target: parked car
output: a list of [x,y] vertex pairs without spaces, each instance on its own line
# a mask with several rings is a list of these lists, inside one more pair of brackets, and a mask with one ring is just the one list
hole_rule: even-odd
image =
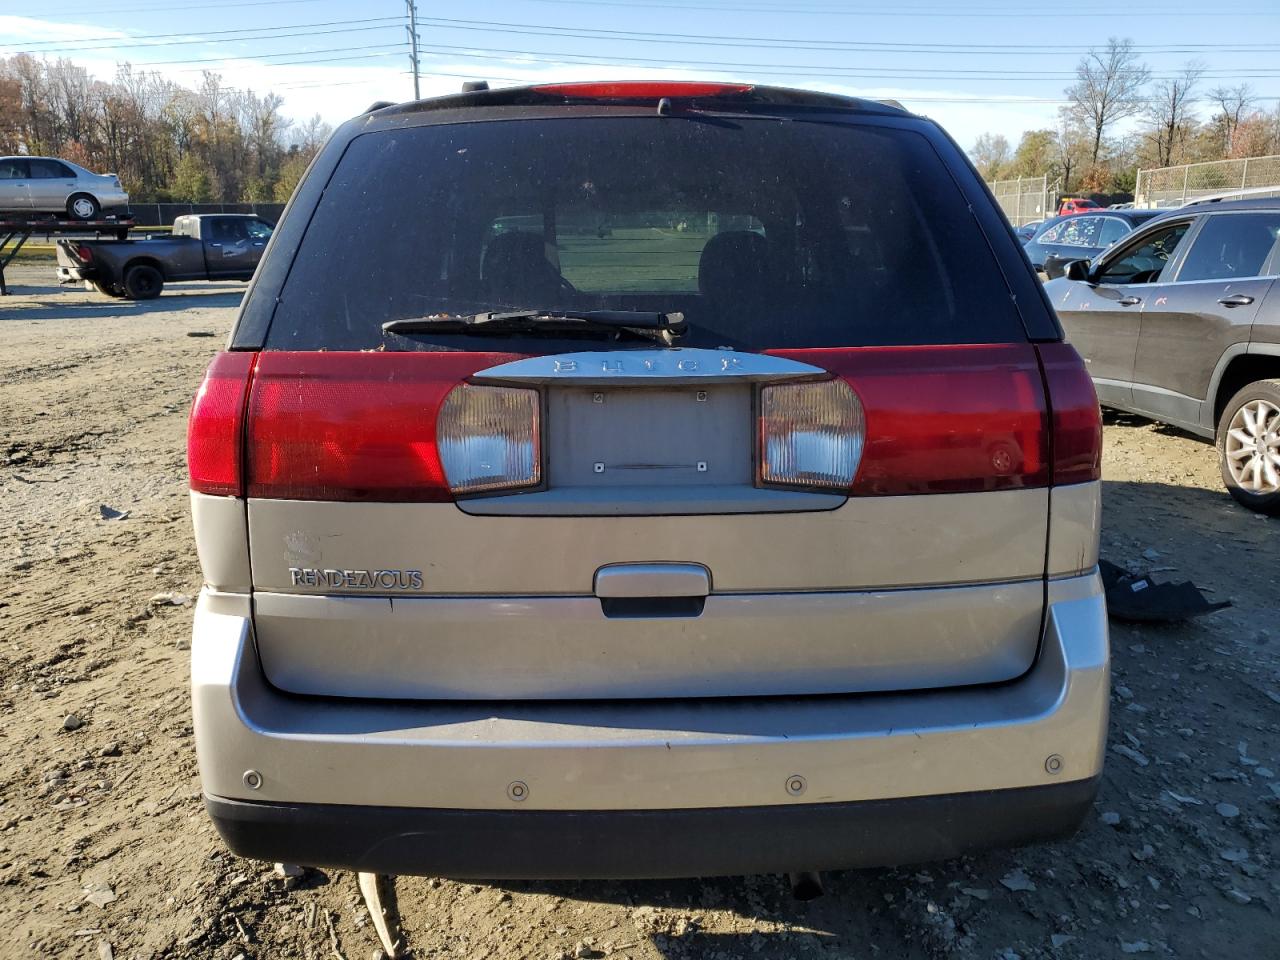
[[1100,209],[1099,205],[1095,202],[1086,198],[1070,198],[1068,197],[1061,200],[1058,212],[1060,216]]
[[1158,215],[1160,211],[1146,210],[1108,211],[1091,214],[1070,214],[1045,221],[1023,248],[1035,269],[1050,278],[1060,276],[1065,263],[1072,260],[1092,258],[1129,233],[1138,225]]
[[154,236],[138,240],[93,240],[69,238],[57,240],[58,275],[61,282],[87,281],[106,295],[141,300],[159,297],[166,281],[215,280],[250,280],[272,234],[272,225],[252,214],[198,214],[176,217],[170,236]]
[[92,221],[98,218],[105,210],[127,210],[129,198],[115,173],[95,174],[69,161],[46,157],[10,156],[0,158],[0,212],[12,214],[33,213],[64,214],[72,220]]
[[1015,228],[1015,233],[1019,240],[1024,244],[1032,238],[1043,221],[1032,221]]
[[935,123],[879,102],[764,87],[668,82],[536,85],[374,108],[334,133],[300,184],[244,301],[226,351],[215,357],[190,413],[188,456],[195,537],[206,583],[195,611],[192,662],[195,741],[207,809],[230,848],[245,856],[366,871],[463,877],[649,877],[797,871],[924,860],[1069,834],[1090,810],[1103,763],[1109,696],[1107,621],[1097,566],[1101,424],[1095,392],[1000,212],[964,156]]
[[1280,295],[1273,290],[1280,266],[1280,200],[1274,198],[1185,207],[1150,221],[1131,236],[1093,261],[1070,263],[1065,277],[1050,282],[1045,287],[1071,340],[1083,353],[1103,404],[1172,424],[1217,443],[1223,481],[1233,498],[1253,510],[1280,514]]

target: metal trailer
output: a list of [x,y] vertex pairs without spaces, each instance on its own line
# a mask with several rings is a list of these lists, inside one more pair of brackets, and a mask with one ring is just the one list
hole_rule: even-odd
[[5,276],[5,269],[33,234],[92,234],[96,237],[109,233],[122,240],[127,238],[129,230],[136,224],[132,217],[109,216],[87,221],[75,221],[44,217],[33,217],[0,213],[0,296],[9,295]]

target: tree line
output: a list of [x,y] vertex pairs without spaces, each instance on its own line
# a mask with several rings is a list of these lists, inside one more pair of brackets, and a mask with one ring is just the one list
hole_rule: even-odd
[[0,60],[0,155],[21,153],[62,157],[95,172],[115,172],[135,202],[282,202],[287,200],[308,164],[332,130],[316,116],[298,125],[280,115],[281,97],[273,93],[262,95],[228,86],[218,74],[206,71],[195,89],[186,88],[154,72],[138,71],[125,63],[110,83],[93,79],[85,69],[64,58],[52,61],[21,54]]
[[1133,193],[1138,168],[1162,167],[1194,162],[1280,154],[1280,105],[1270,112],[1263,110],[1249,84],[1207,88],[1205,64],[1193,60],[1155,81],[1130,39],[1110,38],[1104,48],[1090,50],[1077,64],[1075,81],[1064,92],[1067,103],[1060,108],[1055,127],[1024,132],[1016,148],[1000,133],[983,133],[969,152],[983,178],[994,180],[1048,174],[1050,181],[1060,180],[1062,193]]

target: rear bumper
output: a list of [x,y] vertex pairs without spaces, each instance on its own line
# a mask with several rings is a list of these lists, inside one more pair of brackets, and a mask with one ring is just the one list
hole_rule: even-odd
[[[1105,607],[1097,574],[1051,581],[1045,635],[1034,667],[1020,679],[999,685],[903,694],[673,701],[525,702],[378,702],[292,696],[268,685],[257,658],[246,596],[204,592],[196,612],[192,665],[196,741],[202,781],[215,822],[232,848],[250,857],[398,872],[461,876],[655,876],[825,868],[945,857],[987,846],[1021,843],[1069,832],[1086,811],[1102,766],[1109,697],[1109,659]],[[524,784],[524,799],[511,799],[514,783]]]
[[995,847],[1008,847],[1070,835],[1089,811],[1099,782],[1094,778],[1038,787],[870,801],[680,810],[612,811],[485,811],[293,804],[262,804],[206,797],[206,806],[223,838],[237,854],[272,861],[295,862],[302,850],[306,864],[397,875],[421,873],[463,879],[541,878],[596,879],[735,875],[896,865],[949,858]]
[[72,282],[84,280],[92,280],[96,278],[97,272],[95,268],[87,266],[75,266],[59,265],[57,268],[57,275],[60,282]]

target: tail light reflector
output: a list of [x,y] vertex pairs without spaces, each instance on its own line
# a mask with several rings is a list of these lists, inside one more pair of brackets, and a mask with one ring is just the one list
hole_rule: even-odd
[[529,389],[471,385],[465,383],[454,388],[445,400],[437,425],[437,446],[449,488],[456,494],[470,493],[536,486],[541,480],[540,399],[538,391]]
[[196,395],[189,416],[187,450],[190,490],[205,494],[234,497],[243,495],[242,443],[246,396],[257,354],[245,352],[223,352],[215,356]]
[[473,372],[512,359],[513,355],[484,353],[268,352],[261,355],[250,394],[246,446],[247,496],[259,498],[354,501],[447,501],[452,498],[437,443],[437,419],[447,395]]
[[1101,475],[1102,427],[1101,413],[1094,385],[1080,356],[1069,343],[1047,343],[1037,347],[1043,368],[1052,414],[1052,481],[1055,486],[1099,480]]
[[862,407],[856,395],[843,380],[834,380],[765,386],[760,393],[760,479],[763,484],[844,489],[851,485],[858,468],[864,440],[864,423]]
[[92,248],[84,244],[80,244],[76,249],[76,253],[79,260],[85,264],[90,264],[93,260],[93,253]]

